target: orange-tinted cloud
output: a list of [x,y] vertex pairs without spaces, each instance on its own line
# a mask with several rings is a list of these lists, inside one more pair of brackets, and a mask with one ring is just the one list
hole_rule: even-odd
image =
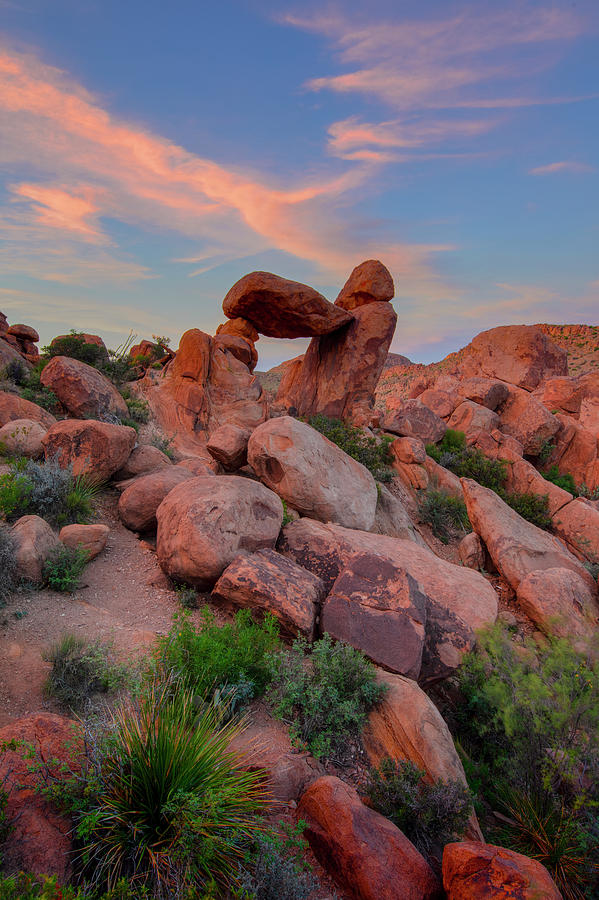
[[537,176],[547,175],[559,173],[568,173],[581,174],[593,172],[594,168],[587,164],[575,161],[559,161],[552,163],[536,167],[529,170],[529,174]]
[[32,209],[35,214],[35,221],[40,224],[74,233],[96,243],[108,243],[108,239],[97,224],[97,218],[100,208],[93,200],[94,192],[89,188],[82,188],[78,194],[61,188],[28,183],[21,183],[8,186],[15,196],[15,200],[22,199],[32,201]]

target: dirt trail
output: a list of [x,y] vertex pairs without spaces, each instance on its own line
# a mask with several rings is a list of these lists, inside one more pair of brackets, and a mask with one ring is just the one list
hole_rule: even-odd
[[117,491],[107,491],[99,501],[97,521],[108,525],[111,529],[106,548],[84,571],[81,588],[71,595],[45,590],[14,594],[0,611],[0,727],[14,719],[52,705],[43,697],[43,684],[49,668],[40,654],[67,631],[92,639],[99,638],[112,642],[119,658],[126,659],[151,643],[156,634],[168,632],[173,614],[178,608],[177,598],[159,567],[153,552],[121,524],[116,513]]

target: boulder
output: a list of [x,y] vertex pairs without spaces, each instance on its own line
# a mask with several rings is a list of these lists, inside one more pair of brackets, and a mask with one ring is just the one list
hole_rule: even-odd
[[580,497],[561,507],[552,519],[554,531],[583,557],[593,563],[599,563],[599,511]]
[[552,412],[558,411],[576,416],[580,415],[582,402],[586,398],[599,398],[599,373],[592,372],[581,376],[561,376],[547,379],[540,384],[535,393],[538,399]]
[[562,896],[545,867],[537,861],[505,848],[479,842],[468,841],[446,844],[443,855],[443,884],[448,900],[542,900],[562,900]]
[[255,429],[250,438],[248,446],[248,460],[257,476],[300,514],[323,521],[333,521],[351,528],[369,529],[373,526],[377,501],[376,482],[367,469],[310,426],[291,417],[285,416],[269,420]]
[[461,401],[461,397],[455,392],[450,393],[433,387],[429,388],[418,394],[418,400],[439,417],[443,419],[448,419]]
[[517,592],[517,601],[522,610],[545,634],[568,638],[575,637],[586,638],[596,630],[599,617],[599,608],[593,592],[587,583],[579,576],[570,570],[563,568],[553,568],[529,573],[519,584]]
[[463,500],[463,491],[459,477],[445,467],[440,465],[431,457],[427,455],[424,462],[424,466],[429,477],[429,484],[436,489],[442,490],[450,495]]
[[105,548],[110,530],[109,527],[103,524],[98,523],[96,524],[73,524],[65,526],[60,530],[59,539],[65,546],[73,548],[82,547],[88,554],[90,560],[99,555]]
[[[72,822],[47,800],[37,788],[39,776],[30,771],[31,761],[20,750],[6,750],[0,757],[0,785],[8,795],[6,813],[12,827],[3,845],[3,869],[7,872],[24,871],[39,876],[55,876],[59,884],[66,884],[72,872],[71,862],[73,847],[71,838]],[[80,740],[80,727],[73,721],[52,713],[38,713],[15,721],[0,729],[0,744],[14,740],[31,744],[47,763],[52,777],[60,780],[63,764],[76,773],[78,767],[77,746]]]
[[30,371],[32,367],[28,361],[24,359],[18,348],[7,342],[9,338],[16,345],[16,339],[6,334],[0,332],[0,369],[3,369],[10,364],[16,361],[20,364],[25,371]]
[[577,484],[588,483],[588,472],[597,460],[597,438],[595,434],[583,427],[579,423],[567,416],[557,415],[557,419],[561,425],[561,429],[557,436],[556,445],[549,458],[548,464],[556,464],[561,474],[571,474]]
[[531,572],[548,569],[564,568],[579,574],[588,584],[590,576],[584,567],[557,538],[525,520],[502,500],[497,494],[472,480],[463,478],[462,483],[469,518],[475,532],[481,537],[495,566],[512,588],[517,591],[520,582]]
[[326,298],[307,285],[285,279],[268,272],[253,272],[246,275],[234,284],[223,300],[223,311],[230,320],[242,317],[250,321],[259,333],[272,337],[286,338],[309,337],[328,334],[351,321],[351,315],[346,311],[328,302]]
[[334,879],[357,900],[380,900],[398,898],[405,900],[429,900],[439,897],[439,885],[429,865],[413,845],[392,822],[363,804],[354,788],[333,776],[324,776],[313,782],[303,795],[298,806],[298,815],[307,825],[305,834],[318,860]]
[[458,405],[450,417],[447,423],[448,427],[452,429],[461,431],[469,437],[476,435],[479,431],[490,432],[499,425],[499,416],[489,408],[471,400],[467,399]]
[[262,616],[266,613],[271,613],[276,617],[283,632],[294,637],[300,634],[313,641],[315,635],[315,626],[325,594],[324,584],[319,578],[289,559],[272,550],[265,549],[248,556],[239,556],[223,571],[212,592],[212,600],[241,608],[248,608]]
[[445,422],[418,399],[409,399],[402,402],[399,408],[384,418],[384,429],[396,435],[418,438],[424,443],[436,443],[442,439],[447,429]]
[[599,440],[599,397],[584,398],[581,403],[579,420],[581,427],[590,432]]
[[30,419],[15,419],[0,427],[0,448],[4,448],[4,452],[12,456],[24,456],[35,459],[43,456],[43,447],[42,440],[48,428],[38,421]]
[[306,418],[319,414],[352,422],[360,425],[369,424],[376,415],[373,410],[375,389],[382,371],[398,318],[390,303],[372,303],[355,309],[350,323],[334,333],[313,339],[300,363],[290,368],[279,389],[276,400],[293,413]]
[[207,444],[208,451],[214,459],[222,465],[226,471],[236,471],[247,463],[247,448],[251,431],[232,424],[223,424],[212,433]]
[[216,330],[216,335],[225,334],[229,334],[241,337],[253,344],[259,340],[259,333],[249,320],[242,317],[227,320],[227,321],[219,325]]
[[43,582],[43,568],[46,561],[60,544],[59,540],[48,523],[38,515],[26,515],[17,520],[12,529],[12,534],[15,540],[15,554],[18,574],[25,579],[34,583],[39,584]]
[[382,483],[378,488],[378,496],[374,523],[371,529],[373,533],[414,541],[424,547],[426,543],[416,529],[405,506],[400,499],[390,492]]
[[152,445],[145,444],[136,446],[132,451],[124,466],[119,470],[116,476],[119,480],[123,480],[132,478],[171,466],[172,462],[159,448]]
[[392,463],[392,467],[406,487],[415,491],[426,490],[429,484],[429,479],[427,471],[424,465],[403,463],[395,459]]
[[567,352],[552,342],[548,336],[535,326],[515,325],[497,327],[483,332],[476,336],[463,352],[464,356],[461,366],[463,372],[468,375],[482,375],[503,381],[529,391],[536,389],[544,378],[555,375],[568,375]]
[[125,426],[110,424],[91,419],[89,420],[65,420],[52,425],[44,437],[43,442],[46,459],[58,458],[60,465],[64,468],[70,465],[75,476],[82,475],[88,476],[98,482],[106,481],[122,468],[129,457],[137,438],[135,429]]
[[186,469],[196,476],[209,476],[222,473],[221,467],[214,459],[210,459],[210,461],[195,457],[188,457],[175,464],[179,467]]
[[458,546],[458,550],[461,562],[466,567],[480,571],[484,568],[485,556],[485,550],[479,536],[475,532],[471,532],[463,537]]
[[7,334],[12,335],[20,341],[28,341],[34,343],[39,342],[39,334],[33,327],[22,324],[14,324],[7,329]]
[[545,443],[552,440],[560,429],[560,420],[552,414],[533,396],[524,389],[508,385],[509,394],[499,413],[501,431],[517,439],[522,446],[525,454],[535,456],[539,454]]
[[424,646],[427,611],[430,601],[422,592],[414,578],[400,567],[374,554],[356,553],[349,560],[336,579],[322,609],[321,629],[336,639],[348,644],[361,651],[379,666],[415,679],[419,677]]
[[121,395],[110,381],[96,369],[79,360],[64,356],[55,356],[44,368],[41,375],[41,384],[53,391],[70,415],[77,419],[102,418],[113,416],[126,418],[128,414],[127,404]]
[[481,377],[471,377],[465,379],[459,383],[457,390],[460,395],[467,400],[472,401],[489,409],[494,411],[508,398],[508,387],[503,381]]
[[[69,334],[58,335],[51,340],[50,347],[56,347],[57,344],[63,340],[77,337],[82,343],[96,346],[100,349],[102,358],[108,359],[108,351],[104,342],[99,335],[84,333],[77,333],[77,335]],[[130,355],[135,355],[130,352]]]
[[164,499],[157,510],[157,557],[162,568],[173,580],[192,584],[201,589],[211,589],[224,570],[240,552],[252,553],[262,549],[273,549],[280,531],[283,517],[283,506],[278,496],[263,485],[242,477],[233,475],[192,478],[174,488]]
[[335,302],[336,306],[351,310],[369,303],[391,301],[394,295],[394,285],[392,277],[387,268],[379,260],[367,260],[354,268],[348,279],[339,294]]
[[8,422],[16,420],[26,419],[39,422],[48,428],[56,422],[56,418],[49,412],[36,404],[11,393],[0,391],[0,426],[4,426]]
[[426,451],[423,442],[419,438],[401,437],[392,441],[389,446],[390,453],[397,461],[407,464],[417,464],[424,465],[426,458]]
[[118,509],[119,515],[124,525],[131,530],[139,532],[147,531],[156,527],[156,512],[160,504],[172,489],[183,482],[195,477],[188,469],[177,466],[170,466],[136,478],[123,492],[119,498]]
[[547,495],[549,512],[552,516],[560,509],[572,500],[572,495],[568,492],[544,478],[542,474],[529,462],[519,457],[515,457],[509,463],[506,469],[507,473],[506,488],[509,492],[530,493],[541,496]]

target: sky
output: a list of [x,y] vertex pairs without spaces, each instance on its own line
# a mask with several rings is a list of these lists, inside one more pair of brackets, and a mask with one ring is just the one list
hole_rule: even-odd
[[[377,0],[328,3],[235,0],[0,0],[0,307],[11,321],[35,325],[43,342],[72,328],[100,334],[114,348],[132,331],[140,338],[166,334],[175,348],[183,331],[194,326],[212,333],[223,319],[221,299],[246,271],[265,270],[312,285],[333,301],[354,266],[366,258],[380,258],[394,275],[399,322],[391,349],[423,362],[437,360],[468,342],[479,331],[502,324],[546,322],[599,324],[599,5],[596,0],[526,2],[506,0]],[[261,339],[258,345],[262,370],[302,352],[307,342]]]

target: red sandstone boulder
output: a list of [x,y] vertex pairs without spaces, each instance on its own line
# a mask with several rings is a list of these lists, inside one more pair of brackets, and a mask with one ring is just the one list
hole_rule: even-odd
[[168,456],[157,447],[145,444],[134,448],[131,453],[125,464],[118,472],[116,477],[120,480],[124,480],[132,478],[171,466],[172,463]]
[[98,523],[96,524],[73,524],[65,526],[60,530],[59,539],[65,546],[73,548],[80,547],[86,551],[90,560],[99,555],[105,548],[110,530],[109,527],[103,524]]
[[427,455],[424,462],[424,466],[429,477],[429,482],[432,487],[443,490],[453,496],[463,500],[463,491],[459,477],[445,467],[440,465],[431,457]]
[[552,518],[555,532],[583,557],[591,562],[599,563],[599,511],[582,499],[578,498],[559,509]]
[[210,361],[211,337],[198,329],[190,329],[182,335],[175,359],[170,370],[173,376],[193,379],[201,384],[205,382],[209,373]]
[[29,581],[39,584],[43,582],[43,568],[46,561],[60,544],[59,540],[48,523],[38,515],[26,515],[17,520],[12,529],[12,535],[15,541],[15,556],[19,575]]
[[176,463],[176,466],[186,469],[196,476],[211,476],[217,474],[221,474],[222,470],[219,464],[212,457],[208,460],[196,457],[188,457]]
[[465,400],[459,404],[450,417],[447,423],[448,427],[452,429],[462,431],[468,438],[476,436],[481,431],[486,433],[490,432],[498,426],[499,422],[499,416],[488,407],[479,404],[471,400]]
[[552,516],[560,509],[572,500],[572,495],[568,492],[544,478],[531,463],[519,457],[510,460],[506,470],[507,471],[506,488],[509,492],[530,493],[540,496],[547,495],[549,512]]
[[402,402],[399,408],[384,418],[384,429],[397,435],[418,438],[425,443],[436,443],[442,439],[447,429],[445,422],[418,399],[410,399]]
[[567,354],[565,350],[557,346],[539,329],[534,326],[516,325],[497,327],[481,333],[475,337],[465,350],[462,366],[464,372],[473,375],[481,374],[491,378],[495,378],[532,392],[543,379],[553,375],[567,375]]
[[235,475],[194,478],[175,487],[160,504],[156,513],[158,525],[157,536],[157,557],[162,568],[174,580],[192,584],[201,589],[211,589],[224,570],[240,552],[252,553],[258,550],[273,549],[282,525],[283,507],[279,497],[263,485]]
[[419,438],[402,437],[396,439],[390,444],[389,449],[393,457],[398,461],[407,464],[415,464],[424,465],[426,458],[426,451],[423,443]]
[[539,454],[545,443],[553,439],[560,429],[560,422],[558,418],[550,413],[537,399],[525,390],[509,384],[509,395],[499,411],[500,421],[499,428],[505,433],[517,439],[522,445],[524,453],[533,456]]
[[64,356],[56,356],[46,365],[41,375],[41,381],[43,385],[53,391],[67,411],[75,418],[102,418],[108,416],[128,417],[128,410],[126,402],[110,381],[96,369],[78,360]]
[[459,383],[457,390],[460,395],[467,400],[470,400],[491,410],[495,410],[508,398],[508,386],[502,381],[481,377],[471,377],[465,379]]
[[415,679],[419,677],[422,661],[429,599],[423,594],[414,578],[400,567],[373,554],[363,553],[351,557],[335,581],[322,609],[321,626],[323,631],[361,651],[379,666]]
[[33,343],[39,342],[39,334],[33,327],[22,324],[14,324],[8,328],[7,333],[13,336],[20,341],[27,341]]
[[172,489],[183,482],[191,479],[195,476],[188,470],[177,466],[171,466],[136,478],[123,492],[119,499],[118,508],[119,516],[126,527],[134,531],[142,532],[154,528],[156,524],[156,512],[160,504]]
[[583,579],[571,570],[563,568],[554,568],[546,570],[531,572],[520,582],[517,592],[517,600],[519,605],[528,616],[545,634],[568,638],[575,637],[588,638],[596,628],[599,618],[599,608],[593,591]]
[[[0,784],[8,795],[6,812],[12,827],[3,846],[4,867],[7,872],[20,870],[37,875],[55,876],[60,884],[66,884],[71,874],[71,856],[73,848],[70,835],[72,823],[35,789],[39,778],[29,770],[32,761],[23,757],[23,752],[8,750],[0,756]],[[0,729],[0,744],[14,739],[33,745],[49,766],[51,774],[60,779],[61,765],[65,764],[75,772],[77,767],[77,747],[80,740],[80,727],[74,722],[61,716],[49,713],[40,713],[20,719]]]
[[439,417],[443,419],[449,418],[461,401],[461,397],[455,392],[452,393],[435,388],[428,388],[418,395],[418,400]]
[[585,398],[581,402],[579,422],[581,426],[586,430],[592,433],[599,441],[599,397]]
[[69,334],[59,335],[53,338],[50,343],[50,347],[55,347],[60,341],[77,337],[82,343],[96,346],[100,348],[102,357],[108,359],[108,351],[104,342],[99,335],[84,333],[79,333],[76,335]]
[[590,486],[589,474],[597,459],[597,439],[596,435],[568,416],[559,415],[555,417],[561,424],[561,430],[557,436],[556,446],[548,460],[549,465],[556,464],[560,473],[564,474],[570,473],[578,485],[585,483]]
[[43,453],[43,447],[42,440],[48,428],[40,422],[30,419],[15,419],[0,427],[0,448],[4,448],[4,452],[14,456],[23,456],[37,460]]
[[21,398],[14,394],[0,391],[0,427],[11,421],[23,419],[27,419],[40,422],[48,428],[56,422],[56,418],[51,413],[32,402]]
[[335,301],[336,306],[349,310],[377,301],[383,302],[392,300],[394,293],[394,285],[392,277],[387,268],[379,260],[367,260],[355,267]]
[[301,633],[310,640],[314,640],[316,621],[325,593],[323,582],[315,575],[273,550],[261,550],[249,556],[239,556],[227,567],[217,582],[212,592],[212,600],[242,608],[248,608],[260,614],[273,613],[285,634],[296,636]]
[[215,460],[221,464],[226,471],[236,471],[247,463],[247,455],[248,441],[252,431],[232,424],[223,424],[212,433],[207,444],[207,450]]
[[[21,364],[24,369],[28,371],[32,368],[29,361],[26,360],[20,352],[15,338],[5,333],[0,333],[0,368],[4,368],[15,361]],[[16,346],[13,347],[13,341]]]
[[466,567],[480,571],[484,568],[485,555],[484,548],[479,536],[475,532],[471,532],[463,537],[458,546],[458,550],[461,562]]
[[373,533],[414,541],[422,546],[426,546],[425,542],[416,529],[408,511],[401,499],[393,494],[383,485],[379,483],[374,525],[370,528]]
[[336,777],[325,776],[312,783],[302,797],[298,809],[298,816],[307,822],[306,836],[319,861],[335,880],[357,900],[431,900],[440,896],[439,885],[429,865],[402,832],[386,818],[362,804],[356,791]]
[[241,337],[253,344],[259,340],[259,333],[250,321],[241,317],[237,317],[219,325],[216,330],[216,335],[225,334],[229,334]]
[[582,401],[586,398],[592,399],[599,397],[599,373],[588,373],[582,376],[565,376],[550,378],[543,381],[535,392],[535,396],[552,412],[557,411],[577,416],[580,412]]
[[307,285],[285,279],[268,272],[253,272],[246,275],[232,286],[223,301],[223,310],[229,319],[242,317],[250,321],[259,333],[273,337],[286,338],[309,337],[326,334],[336,330],[351,320],[350,314],[330,303],[319,293]]
[[92,420],[65,420],[57,423],[50,428],[43,439],[46,460],[57,456],[61,467],[72,466],[73,475],[85,475],[99,482],[107,481],[125,464],[136,441],[136,431],[132,428]]
[[538,862],[508,849],[478,842],[458,842],[445,845],[443,856],[443,884],[448,900],[542,900],[562,900],[562,896],[546,869]]
[[369,529],[373,526],[377,501],[376,482],[367,469],[310,426],[292,417],[285,416],[270,420],[259,426],[251,435],[248,446],[248,461],[259,478],[300,514],[324,521],[333,521],[351,528]]

